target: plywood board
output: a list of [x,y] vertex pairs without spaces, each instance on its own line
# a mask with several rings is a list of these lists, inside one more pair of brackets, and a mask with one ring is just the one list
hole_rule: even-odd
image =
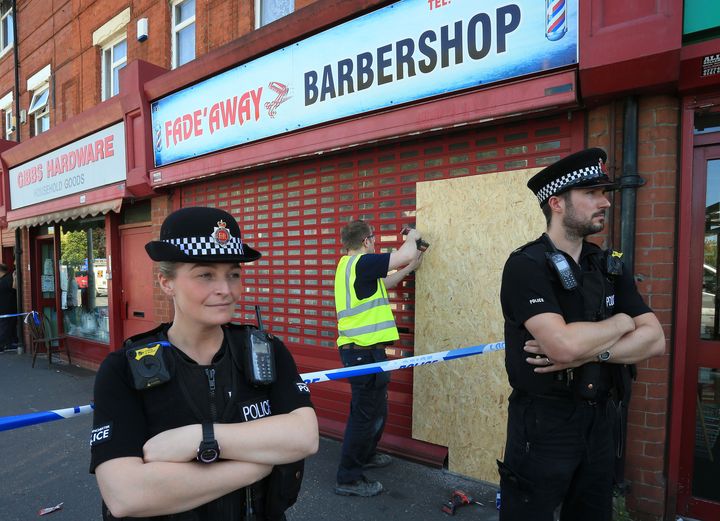
[[[421,354],[503,340],[503,320],[499,298],[502,269],[510,252],[545,232],[545,221],[536,199],[526,186],[527,180],[540,169],[533,169],[417,183],[417,226],[431,245],[416,276],[415,353]],[[449,470],[493,483],[499,482],[495,460],[502,458],[505,440],[507,399],[510,391],[504,366],[504,351],[500,351],[414,369],[413,420],[413,438],[449,447]]]

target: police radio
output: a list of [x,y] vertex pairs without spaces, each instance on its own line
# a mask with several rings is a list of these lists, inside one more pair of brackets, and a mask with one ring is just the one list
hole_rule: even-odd
[[546,252],[546,256],[558,275],[562,286],[566,290],[574,290],[578,285],[571,268],[567,260],[562,253],[555,251],[553,252]]
[[275,382],[276,376],[274,354],[273,348],[271,340],[263,328],[260,312],[260,308],[257,304],[255,308],[258,326],[258,329],[248,328],[248,339],[245,351],[245,367],[249,383],[253,385],[269,385]]

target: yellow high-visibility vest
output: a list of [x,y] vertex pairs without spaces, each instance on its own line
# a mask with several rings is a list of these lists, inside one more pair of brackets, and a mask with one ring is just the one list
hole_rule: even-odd
[[383,279],[378,279],[376,292],[368,298],[358,299],[354,287],[357,263],[362,255],[346,256],[341,258],[338,264],[335,277],[335,299],[339,336],[337,340],[338,346],[352,343],[363,346],[392,342],[400,338],[398,333],[390,305],[386,288]]

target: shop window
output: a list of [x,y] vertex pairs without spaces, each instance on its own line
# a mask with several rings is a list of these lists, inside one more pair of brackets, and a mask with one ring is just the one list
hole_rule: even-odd
[[295,8],[294,4],[295,4],[294,0],[256,0],[255,6],[256,20],[256,27],[259,28],[277,20],[293,12]]
[[706,203],[705,208],[705,227],[703,255],[703,272],[701,322],[701,338],[707,340],[720,340],[720,299],[718,289],[720,278],[719,274],[720,268],[719,246],[720,240],[720,159],[707,161]]
[[195,0],[174,0],[171,5],[172,13],[172,69],[187,63],[195,58]]
[[120,38],[104,47],[102,51],[102,100],[106,100],[119,93],[119,71],[127,64],[127,38],[124,33]]
[[28,115],[32,120],[32,128],[34,137],[50,129],[49,102],[49,84],[46,84],[33,92],[33,96],[28,111]]
[[74,221],[61,225],[60,234],[61,239],[59,272],[60,276],[61,302],[64,330],[69,335],[99,342],[109,342],[109,325],[106,238],[104,219],[94,220]]
[[11,48],[14,42],[13,21],[12,6],[12,2],[8,1],[3,1],[0,4],[0,54],[3,54]]

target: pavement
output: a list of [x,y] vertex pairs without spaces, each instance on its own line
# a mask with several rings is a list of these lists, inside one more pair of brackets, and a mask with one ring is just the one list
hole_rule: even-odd
[[[370,498],[346,497],[334,494],[333,489],[340,445],[336,440],[321,438],[319,453],[306,460],[306,472],[299,500],[287,513],[289,521],[312,520],[351,521],[425,521],[450,519],[440,509],[456,488],[462,490],[484,505],[468,505],[460,507],[453,518],[480,521],[496,521],[498,517],[495,505],[495,488],[487,484],[435,468],[397,458],[387,468],[367,470],[367,476],[382,482],[386,490],[380,495]],[[26,521],[38,518],[38,510],[63,503],[62,509],[42,517],[50,521],[100,521],[100,496],[94,477],[88,473],[91,418],[90,414],[1,432],[0,445],[4,450],[0,476],[0,521]],[[94,372],[73,366],[54,364],[48,369],[47,359],[38,359],[34,370],[29,356],[7,351],[0,355],[0,417],[85,405],[91,402]]]

